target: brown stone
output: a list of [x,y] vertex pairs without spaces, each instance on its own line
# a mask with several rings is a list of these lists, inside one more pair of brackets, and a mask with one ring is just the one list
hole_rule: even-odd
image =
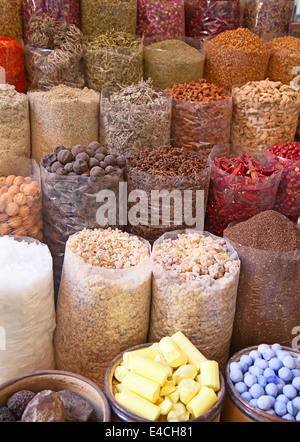
[[35,397],[28,403],[22,416],[21,422],[65,422],[66,416],[66,412],[62,401],[56,392],[49,390],[44,390],[38,393],[37,393]]
[[84,398],[80,395],[72,391],[68,390],[62,390],[57,393],[61,400],[63,401],[66,412],[66,422],[88,422],[93,420],[94,409],[91,403]]

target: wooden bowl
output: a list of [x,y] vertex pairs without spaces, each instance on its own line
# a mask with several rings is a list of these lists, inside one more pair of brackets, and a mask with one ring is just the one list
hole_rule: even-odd
[[[228,362],[225,372],[225,376],[226,392],[222,414],[222,422],[276,422],[280,423],[287,422],[297,422],[292,420],[283,419],[277,416],[273,416],[250,405],[236,390],[233,383],[230,378],[230,364],[233,362],[238,362],[242,355],[247,355],[253,350],[257,350],[258,346],[252,346],[235,353]],[[300,352],[288,347],[282,346],[282,349],[289,352],[294,356],[300,356]]]
[[54,370],[50,371],[41,371],[25,374],[12,379],[0,385],[0,408],[6,405],[9,398],[15,393],[21,390],[29,390],[37,393],[43,390],[50,390],[54,391],[69,390],[78,394],[87,400],[93,405],[95,412],[95,422],[110,422],[111,418],[111,410],[108,402],[102,390],[93,382],[79,375],[69,372]]
[[[107,397],[113,412],[114,420],[125,422],[153,422],[133,414],[127,410],[116,401],[113,394],[113,383],[112,383],[116,367],[119,366],[122,361],[124,353],[142,348],[150,347],[153,344],[149,343],[148,344],[144,344],[133,347],[123,352],[114,359],[110,364],[107,370],[105,375],[104,388],[106,396]],[[197,422],[219,422],[223,403],[225,395],[225,382],[223,377],[220,372],[220,382],[221,386],[220,390],[217,394],[218,398],[217,402],[209,411],[197,418],[188,420],[184,423]]]

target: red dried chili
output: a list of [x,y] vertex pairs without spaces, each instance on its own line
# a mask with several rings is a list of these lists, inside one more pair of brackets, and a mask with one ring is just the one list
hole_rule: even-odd
[[0,37],[0,82],[9,84],[14,85],[17,91],[21,93],[26,93],[27,87],[26,77],[24,63],[23,50],[21,44],[17,41],[7,37]]
[[288,143],[280,143],[268,149],[268,154],[277,159],[279,163],[283,165],[283,170],[281,179],[276,198],[274,209],[287,217],[292,221],[296,222],[300,214],[300,142],[293,142]]
[[274,205],[282,171],[282,166],[276,162],[270,163],[268,167],[256,161],[246,154],[234,158],[230,155],[227,157],[214,157],[214,152],[211,153],[211,177],[208,203],[205,222],[205,230],[222,237],[223,232],[230,223],[237,220],[245,220],[263,211],[272,209]]

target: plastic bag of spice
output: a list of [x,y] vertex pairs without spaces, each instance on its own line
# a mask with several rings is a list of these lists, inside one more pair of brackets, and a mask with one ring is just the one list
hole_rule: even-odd
[[15,86],[17,92],[22,93],[26,93],[27,87],[23,54],[23,49],[20,43],[13,39],[6,37],[0,37],[0,83],[6,83]]
[[[131,233],[145,238],[152,244],[164,233],[173,230],[193,228],[203,229],[208,194],[210,175],[210,167],[206,157],[181,147],[164,146],[153,152],[147,148],[128,159],[127,171],[128,195],[135,194],[141,199],[138,207],[141,212],[137,220],[132,216],[131,211],[135,210],[135,206],[130,197],[128,206],[129,222],[128,228]],[[141,203],[145,203],[141,210]]]
[[209,195],[205,221],[205,229],[215,235],[222,236],[225,229],[231,222],[241,219],[247,219],[263,211],[271,210],[275,204],[276,196],[282,173],[282,166],[276,160],[270,161],[265,165],[258,162],[247,154],[240,153],[244,151],[242,146],[233,146],[228,145],[216,145],[213,149],[210,155],[211,171]]
[[47,246],[31,238],[7,237],[0,237],[0,314],[1,320],[0,334],[1,338],[0,343],[1,356],[0,361],[0,384],[27,373],[43,370],[51,370],[55,369],[53,338],[55,326],[55,315],[53,291],[52,258]]
[[231,346],[231,354],[250,346],[257,345],[257,342],[277,342],[282,345],[291,347],[294,337],[292,329],[300,323],[300,311],[299,307],[300,299],[300,230],[282,214],[272,210],[263,212],[244,222],[238,222],[229,226],[224,233],[224,237],[236,250],[241,261],[241,268]]
[[22,0],[0,0],[0,35],[6,37],[11,38],[17,40],[22,40],[23,36],[23,30],[22,7]]
[[236,252],[224,239],[214,236],[207,232],[199,232],[192,230],[167,232],[154,243],[152,254],[153,280],[149,342],[156,342],[164,336],[171,335],[180,329],[193,343],[200,350],[210,359],[216,360],[220,365],[220,370],[223,371],[227,363],[235,311],[236,299],[240,268],[240,263]]
[[217,144],[228,143],[230,139],[230,127],[232,112],[232,102],[231,93],[213,84],[208,83],[204,78],[196,82],[192,82],[188,84],[177,84],[172,87],[165,90],[173,96],[172,112],[171,137],[176,145],[186,147],[199,141],[213,145]]
[[204,40],[215,36],[224,31],[237,29],[242,26],[243,20],[244,4],[239,0],[222,1],[216,0],[185,0],[185,16],[186,36],[190,38],[197,38]]
[[86,35],[97,35],[112,31],[122,31],[136,35],[137,11],[137,4],[136,0],[86,0],[81,3],[81,26],[82,32]]
[[189,83],[192,81],[197,81],[203,77],[204,65],[205,59],[203,54],[183,41],[171,39],[169,40],[158,42],[144,47],[144,78],[146,79],[151,78],[155,87],[163,89],[171,87],[175,84],[185,83]]
[[144,37],[148,44],[150,44],[165,40],[174,39],[185,39],[185,25],[184,0],[137,0],[137,35]]
[[42,206],[41,189],[40,170],[35,161],[31,159],[2,154],[0,162],[0,235],[5,235],[29,237],[42,241],[43,237]]
[[276,198],[275,204],[273,209],[281,213],[294,222],[297,222],[297,220],[300,215],[300,145],[299,141],[294,143],[281,143],[268,149],[267,153],[267,157],[274,159],[275,158],[283,166],[283,170]]
[[62,23],[72,24],[80,28],[80,0],[23,0],[23,17],[24,35],[25,41],[31,35],[30,24],[33,17],[38,17],[43,19],[47,17],[51,17],[54,21],[56,25],[60,25]]
[[280,81],[285,84],[290,84],[294,77],[293,71],[294,67],[300,66],[300,42],[298,38],[290,36],[285,36],[283,37],[275,38],[269,41],[268,45],[271,49],[271,53],[266,78],[268,78],[272,81]]
[[145,81],[141,80],[139,83],[120,88],[110,89],[103,89],[101,93],[100,116],[100,141],[102,145],[107,147],[111,153],[116,153],[127,156],[145,148],[156,149],[162,145],[168,144],[170,140],[171,126],[172,102],[172,97],[163,91],[153,87],[151,79]]
[[86,37],[84,45],[84,56],[86,80],[90,88],[100,92],[102,88],[121,86],[139,82],[143,76],[143,43],[142,39],[127,33],[121,31],[119,32],[113,31],[103,35]]
[[[119,184],[125,180],[125,171],[126,161],[124,157],[109,155],[108,151],[97,142],[93,142],[88,146],[75,145],[72,149],[65,148],[61,145],[57,146],[53,153],[44,157],[41,161],[41,174],[43,193],[44,242],[48,245],[53,257],[55,293],[57,297],[62,269],[66,242],[70,236],[83,229],[105,228],[113,225],[119,227]],[[100,223],[99,213],[100,207],[106,202],[105,198],[110,194],[114,196],[115,220],[111,220],[107,217],[103,219],[104,224]],[[104,197],[100,197],[103,190]]]
[[83,375],[103,388],[105,373],[112,359],[130,347],[141,344],[146,343],[149,323],[151,288],[151,273],[150,246],[146,241],[129,235],[118,230],[106,229],[85,230],[71,237],[67,242],[65,256],[63,272],[57,307],[57,325],[54,342],[55,346],[56,363],[57,369],[70,371]]

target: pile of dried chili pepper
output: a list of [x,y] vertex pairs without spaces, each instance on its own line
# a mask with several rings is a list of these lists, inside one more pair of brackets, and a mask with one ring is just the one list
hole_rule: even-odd
[[268,149],[268,153],[273,157],[276,157],[279,163],[283,165],[283,170],[281,179],[276,198],[274,209],[289,218],[291,221],[296,222],[300,214],[300,142],[290,142],[288,143],[280,143]]
[[23,50],[21,44],[17,41],[7,37],[0,37],[0,83],[7,83],[14,86],[19,93],[26,93],[27,88],[27,84],[24,63]]
[[239,220],[245,220],[261,212],[272,209],[275,203],[276,195],[280,180],[283,167],[276,162],[271,164],[269,168],[256,161],[246,154],[243,154],[238,157],[216,157],[211,162],[211,175],[209,196],[205,222],[205,230],[221,237],[225,229],[231,222]]

